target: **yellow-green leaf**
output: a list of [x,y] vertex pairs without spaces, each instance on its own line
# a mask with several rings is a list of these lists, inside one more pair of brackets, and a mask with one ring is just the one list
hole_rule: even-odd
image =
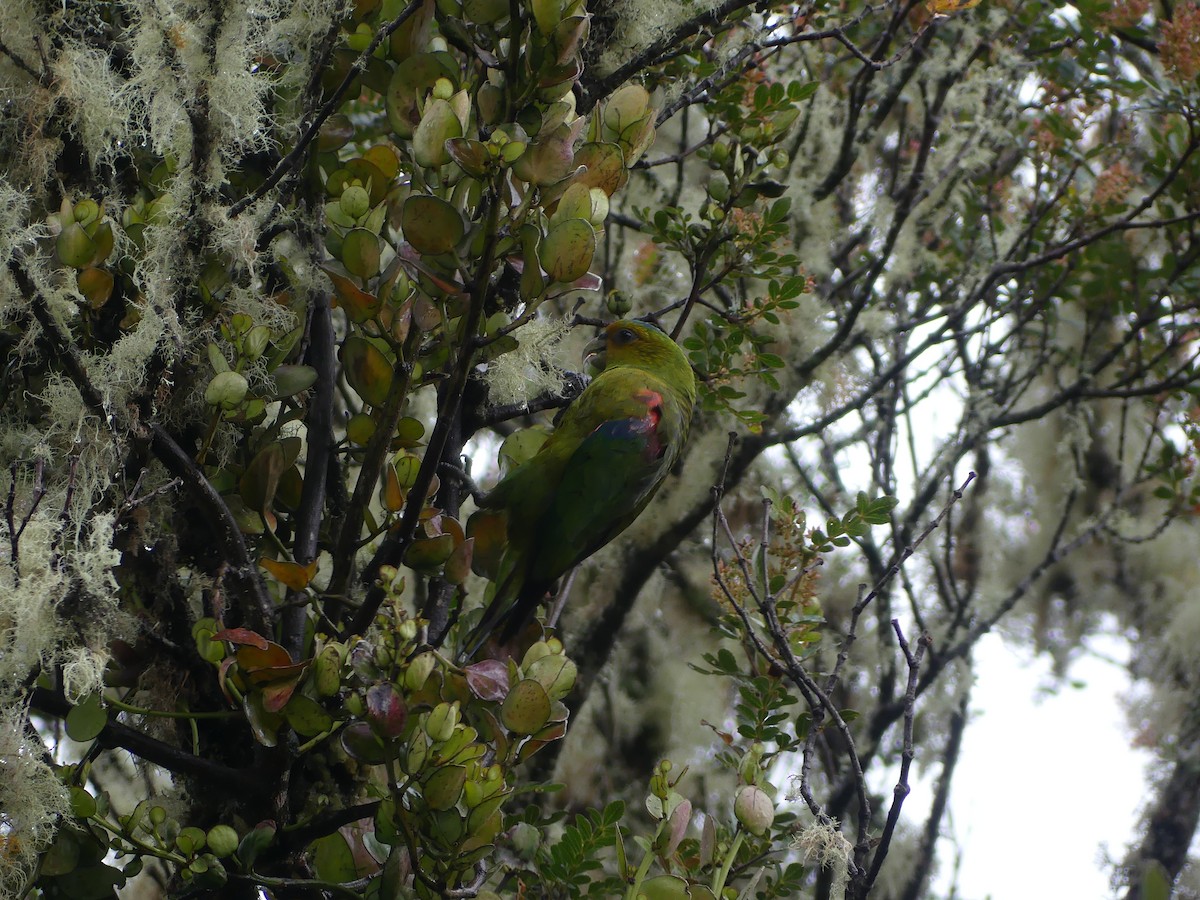
[[581,219],[567,219],[554,226],[547,235],[540,249],[542,267],[555,282],[569,283],[587,274],[592,261],[596,246],[594,229],[588,221]]
[[340,357],[348,382],[364,401],[374,406],[381,406],[385,403],[391,389],[393,374],[392,366],[382,352],[375,346],[363,338],[353,334],[343,343],[340,353]]
[[408,197],[402,209],[401,222],[405,240],[421,253],[427,255],[436,255],[449,252],[461,241],[465,233],[465,226],[461,215],[455,207],[443,199],[429,195],[418,194]]
[[306,565],[291,561],[279,561],[264,556],[258,563],[276,579],[292,590],[303,590],[317,573],[318,564],[315,560]]

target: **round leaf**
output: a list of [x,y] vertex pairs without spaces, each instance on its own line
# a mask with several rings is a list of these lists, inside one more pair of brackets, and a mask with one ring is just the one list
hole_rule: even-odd
[[353,335],[343,343],[340,353],[340,358],[350,385],[364,401],[374,406],[381,406],[385,404],[392,385],[393,371],[387,359],[379,349],[363,338]]
[[98,808],[96,800],[85,788],[73,785],[70,789],[70,801],[72,812],[77,818],[87,818],[95,814]]
[[74,268],[81,269],[89,265],[97,250],[96,244],[79,223],[73,222],[62,230],[57,238],[56,249],[59,259],[65,264]]
[[392,446],[409,447],[418,446],[421,438],[425,435],[425,428],[422,422],[415,418],[406,416],[400,419],[397,425],[395,436]]
[[302,694],[294,694],[283,709],[283,714],[289,725],[298,733],[305,736],[313,736],[328,730],[332,725],[333,720],[329,713],[318,703],[309,697]]
[[358,875],[353,852],[346,839],[341,833],[335,832],[319,839],[312,844],[313,852],[313,866],[318,878],[328,882],[352,882]]
[[286,397],[293,396],[306,390],[314,385],[319,374],[313,367],[305,365],[280,365],[271,373],[274,381],[274,387],[270,394],[271,399],[280,399]]
[[402,210],[401,221],[405,240],[421,253],[427,255],[436,255],[449,252],[460,242],[466,231],[460,212],[451,204],[440,198],[428,195],[413,195],[406,200]]
[[431,775],[425,786],[424,794],[425,800],[431,809],[438,810],[447,810],[453,807],[457,802],[462,793],[466,778],[466,767],[456,765],[439,768]]
[[383,764],[393,755],[366,723],[356,721],[342,730],[340,740],[343,748],[349,756],[368,764]]
[[224,371],[216,374],[206,387],[205,394],[205,399],[209,404],[227,409],[235,407],[245,399],[249,386],[246,378],[242,374],[232,371]]
[[379,272],[380,260],[379,237],[367,229],[355,228],[348,232],[343,239],[341,259],[347,270],[364,279],[372,277]]
[[89,267],[79,272],[77,276],[77,282],[79,290],[92,309],[98,309],[106,304],[112,293],[114,286],[114,279],[111,273],[107,270],[94,267]]
[[557,282],[569,283],[588,273],[596,247],[595,232],[590,223],[582,219],[567,219],[554,226],[547,235],[540,249],[541,262],[548,275]]
[[497,660],[488,659],[471,665],[464,670],[468,687],[475,696],[483,700],[495,702],[504,699],[509,689],[509,673],[507,665]]
[[431,571],[446,562],[453,552],[455,547],[454,537],[449,534],[443,534],[424,540],[416,540],[408,548],[404,556],[404,563],[415,570],[422,571]]
[[82,702],[69,711],[66,718],[66,732],[71,739],[80,742],[88,742],[94,740],[103,730],[107,723],[107,713],[102,704],[99,694],[93,693]]
[[546,691],[540,683],[532,679],[523,679],[508,694],[501,708],[501,720],[505,727],[517,734],[531,735],[541,729],[550,720],[551,710],[551,701]]
[[366,694],[366,719],[378,735],[388,740],[398,737],[402,732],[407,716],[407,708],[403,697],[392,682],[384,682],[370,686]]

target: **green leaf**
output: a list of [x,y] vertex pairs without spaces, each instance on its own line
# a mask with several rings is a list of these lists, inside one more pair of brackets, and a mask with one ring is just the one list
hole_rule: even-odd
[[353,881],[358,875],[353,851],[343,835],[336,832],[319,839],[310,845],[315,873],[320,880],[337,883]]
[[554,226],[548,233],[539,250],[542,267],[553,280],[562,283],[570,283],[588,273],[596,248],[595,232],[590,223],[582,219],[567,219]]
[[93,693],[68,712],[66,719],[66,732],[71,739],[80,742],[89,742],[98,737],[107,724],[107,712],[104,707],[99,693]]
[[442,811],[451,809],[458,801],[462,793],[466,778],[466,767],[457,765],[440,767],[431,775],[424,788],[425,801],[431,809]]
[[525,679],[516,684],[506,697],[501,709],[501,720],[505,727],[517,734],[531,735],[538,731],[549,721],[552,709],[550,699],[544,687],[537,680]]
[[1144,865],[1141,880],[1141,900],[1169,900],[1171,886],[1169,876],[1162,864],[1157,860],[1149,860]]
[[465,226],[461,215],[453,205],[438,197],[417,194],[409,197],[402,206],[401,223],[405,240],[423,255],[438,255],[449,252],[461,241],[465,233]]
[[95,814],[98,808],[96,800],[85,788],[73,785],[70,789],[70,801],[72,812],[77,818],[87,818]]
[[391,388],[393,376],[393,369],[387,358],[376,346],[365,339],[353,334],[343,344],[339,355],[349,384],[363,400],[373,406],[381,406],[385,404]]
[[306,736],[312,736],[325,732],[331,728],[333,720],[329,713],[318,703],[309,697],[302,694],[294,694],[283,709],[283,714],[289,725],[299,734]]
[[371,278],[379,272],[380,264],[380,249],[378,236],[366,229],[356,228],[348,232],[342,240],[341,259],[347,270],[358,277],[365,279]]
[[280,399],[298,394],[313,386],[317,382],[318,372],[313,368],[306,365],[280,365],[271,373],[274,384],[273,388],[268,395],[270,399]]

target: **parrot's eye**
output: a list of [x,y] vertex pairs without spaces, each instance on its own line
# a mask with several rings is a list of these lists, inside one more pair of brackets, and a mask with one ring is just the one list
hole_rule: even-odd
[[613,335],[612,339],[615,344],[621,346],[629,344],[633,342],[637,339],[637,335],[631,328],[622,328]]

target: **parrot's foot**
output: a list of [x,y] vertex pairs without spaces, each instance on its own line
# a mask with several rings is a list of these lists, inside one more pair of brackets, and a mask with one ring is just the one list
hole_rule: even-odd
[[442,461],[439,465],[439,473],[454,479],[466,490],[477,504],[481,503],[484,493],[474,481],[465,467]]

